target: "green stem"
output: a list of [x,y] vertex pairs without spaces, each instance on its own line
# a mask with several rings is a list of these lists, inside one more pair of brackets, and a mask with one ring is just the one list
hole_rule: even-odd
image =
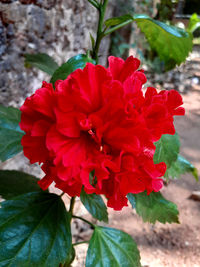
[[73,210],[75,203],[75,197],[72,197],[70,203],[69,214],[70,212],[72,216],[73,214]]
[[90,222],[87,220],[83,218],[78,216],[72,215],[72,218],[80,219],[81,220],[88,224],[93,228],[95,228],[95,225]]
[[88,241],[84,241],[78,242],[73,244],[73,246],[80,245],[85,243],[89,243],[89,239]]
[[98,53],[101,41],[104,36],[103,30],[103,26],[105,14],[108,2],[108,0],[104,0],[104,2],[99,4],[99,9],[98,7],[99,14],[99,18],[97,31],[97,35],[95,44],[94,48],[92,52],[92,58],[95,59],[97,65],[98,63]]
[[88,2],[90,2],[95,8],[99,9],[99,3],[97,1],[93,0],[88,0]]
[[128,20],[118,25],[111,28],[105,32],[104,31],[104,36],[106,36],[110,34],[116,30],[120,29],[120,28],[125,26],[134,21],[131,19]]

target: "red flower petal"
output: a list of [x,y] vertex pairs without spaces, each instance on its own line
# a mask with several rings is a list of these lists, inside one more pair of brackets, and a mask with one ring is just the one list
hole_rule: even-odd
[[43,164],[42,168],[46,175],[38,184],[45,190],[54,181],[55,186],[72,196],[79,196],[82,188],[89,194],[93,193],[105,195],[108,200],[107,206],[119,210],[128,205],[126,196],[129,192],[136,194],[147,190],[147,194],[159,191],[163,184],[162,177],[167,169],[165,163],[154,164],[153,158],[155,151],[154,142],[160,139],[163,134],[174,134],[173,115],[184,115],[184,108],[181,107],[182,99],[179,93],[175,91],[162,91],[158,93],[154,87],[148,87],[144,96],[142,86],[147,81],[143,71],[137,71],[140,63],[138,59],[130,57],[126,60],[110,56],[108,68],[88,63],[83,70],[79,69],[70,74],[65,81],[58,80],[55,84],[56,90],[54,91],[52,85],[44,82],[41,88],[36,91],[33,95],[27,98],[20,110],[22,111],[20,127],[26,133],[22,139],[22,144],[25,156],[29,158],[31,163],[38,162]]
[[109,68],[108,68],[112,75],[114,80],[118,80],[122,82],[123,82],[137,70],[140,64],[140,61],[132,56],[131,56],[125,61],[120,58],[119,58],[111,56],[108,58],[109,64]]
[[28,158],[29,158],[31,164],[38,162],[40,163],[44,162],[49,158],[49,154],[47,149],[45,145],[45,138],[43,137],[35,137],[27,135],[24,135],[22,138],[21,143],[23,147],[24,155]]

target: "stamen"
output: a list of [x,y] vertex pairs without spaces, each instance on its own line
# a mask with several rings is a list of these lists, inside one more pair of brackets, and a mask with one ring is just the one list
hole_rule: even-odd
[[95,132],[91,129],[87,131],[89,132],[88,133],[93,136],[94,134],[95,136]]

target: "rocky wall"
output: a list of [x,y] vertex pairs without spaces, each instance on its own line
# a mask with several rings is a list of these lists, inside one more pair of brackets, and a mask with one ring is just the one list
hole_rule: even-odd
[[[86,49],[90,47],[90,32],[95,36],[97,17],[97,13],[94,7],[89,4],[87,0],[1,0],[0,3],[0,90],[0,103],[6,105],[11,105],[18,106],[22,104],[25,97],[38,88],[44,79],[48,81],[49,77],[45,74],[35,69],[28,69],[24,68],[24,55],[27,53],[33,53],[44,52],[52,56],[60,64],[64,62],[69,58],[78,53],[85,53]],[[101,62],[105,62],[106,57],[109,45],[109,38],[101,45]],[[112,10],[112,6],[109,7],[109,14]]]

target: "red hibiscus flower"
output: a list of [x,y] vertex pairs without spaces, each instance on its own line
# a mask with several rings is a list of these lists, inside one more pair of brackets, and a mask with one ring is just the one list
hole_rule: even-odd
[[181,96],[175,90],[158,92],[152,87],[147,88],[146,93],[142,93],[142,87],[146,80],[144,73],[137,70],[140,64],[138,59],[130,57],[125,61],[115,57],[110,57],[108,69],[101,66],[88,63],[83,70],[77,69],[65,81],[57,80],[54,90],[51,84],[44,82],[41,88],[36,91],[32,96],[27,98],[21,109],[22,113],[20,127],[26,133],[22,140],[22,144],[25,156],[29,158],[31,163],[39,162],[43,164],[42,168],[46,175],[38,184],[45,190],[54,181],[57,187],[72,196],[79,196],[82,188],[88,193],[104,194],[108,200],[108,206],[118,210],[127,205],[126,194],[131,193],[136,194],[147,190],[148,194],[153,191],[158,192],[162,186],[162,177],[167,169],[165,163],[154,164],[153,157],[155,150],[154,142],[160,139],[163,134],[174,134],[173,115],[184,115]]

